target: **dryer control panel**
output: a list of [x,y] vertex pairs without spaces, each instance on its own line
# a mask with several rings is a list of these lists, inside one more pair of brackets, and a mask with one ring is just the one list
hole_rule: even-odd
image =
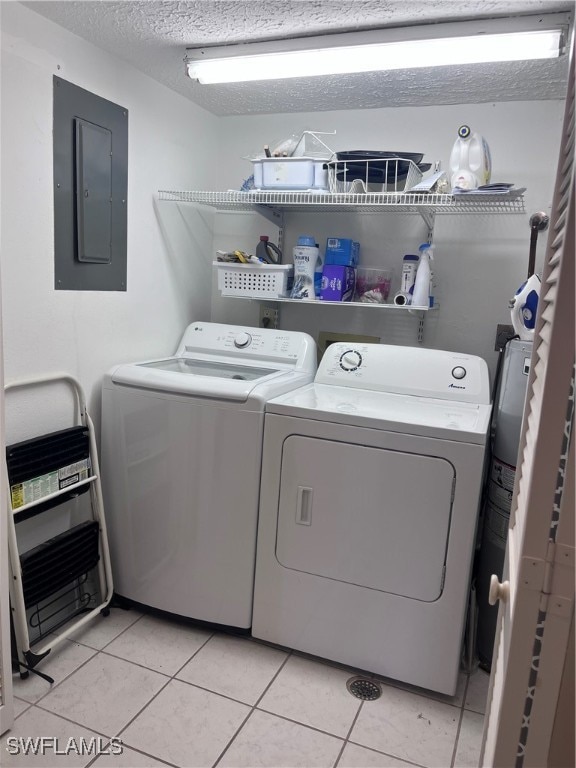
[[488,371],[485,361],[476,356],[437,350],[377,344],[351,344],[338,342],[330,345],[324,354],[315,379],[316,383],[363,389],[482,404],[490,404],[490,395]]

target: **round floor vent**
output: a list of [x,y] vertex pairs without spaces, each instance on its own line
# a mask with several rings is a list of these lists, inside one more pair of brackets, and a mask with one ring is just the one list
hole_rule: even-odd
[[376,682],[367,678],[359,676],[356,676],[349,679],[346,684],[348,691],[358,699],[371,701],[380,698],[382,691],[381,686]]

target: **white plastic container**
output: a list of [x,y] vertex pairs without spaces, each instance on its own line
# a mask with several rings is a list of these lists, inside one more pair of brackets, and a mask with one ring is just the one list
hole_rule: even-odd
[[254,184],[256,189],[283,190],[304,190],[313,189],[321,191],[328,191],[328,171],[324,166],[326,161],[305,157],[289,157],[285,158],[260,158],[253,161]]
[[430,261],[433,257],[433,246],[427,243],[420,245],[420,261],[419,261],[411,304],[415,307],[429,307],[431,304],[430,300],[432,275]]
[[213,266],[217,273],[218,288],[222,296],[240,296],[256,298],[283,298],[288,296],[292,285],[293,265],[241,264],[222,262],[213,262]]
[[297,245],[293,249],[294,275],[294,281],[291,294],[291,298],[306,300],[315,300],[316,296],[315,289],[315,271],[317,262],[319,255],[319,248],[316,246],[314,238],[309,236],[299,236]]
[[452,188],[474,189],[489,182],[491,174],[491,159],[489,147],[485,139],[479,133],[473,133],[468,125],[462,125],[458,130],[458,137],[454,143],[450,158],[450,176]]

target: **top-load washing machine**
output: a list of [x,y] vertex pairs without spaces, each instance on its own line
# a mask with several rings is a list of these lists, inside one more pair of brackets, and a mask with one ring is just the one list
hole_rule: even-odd
[[313,383],[267,403],[263,458],[253,624],[252,632],[256,637],[450,695],[455,693],[465,619],[490,409],[489,381],[486,363],[478,357],[441,351],[371,344],[349,346],[338,342],[326,350]]
[[316,367],[315,341],[306,334],[199,322],[189,325],[174,356],[170,358],[115,366],[106,376],[103,385],[102,422],[102,477],[116,594],[132,601],[182,616],[243,629],[251,626],[260,473],[265,403],[271,398],[312,381]]

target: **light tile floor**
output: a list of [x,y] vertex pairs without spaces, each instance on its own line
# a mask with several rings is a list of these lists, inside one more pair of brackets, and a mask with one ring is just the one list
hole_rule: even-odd
[[[450,698],[383,679],[383,695],[375,702],[360,702],[347,692],[345,682],[355,671],[243,638],[210,631],[135,612],[113,609],[109,617],[98,619],[44,661],[40,669],[55,678],[53,687],[33,674],[27,681],[14,677],[16,722],[13,729],[0,742],[0,764],[3,768],[44,766],[58,768],[153,768],[157,766],[249,768],[392,768],[414,765],[429,768],[474,768],[478,763],[489,675],[479,670],[470,675],[461,674],[456,695]],[[10,754],[8,738],[55,736],[60,755],[48,747],[43,755]],[[105,753],[112,737],[123,741],[123,754],[95,754],[96,745]],[[80,756],[73,747],[83,738],[94,749]]]

